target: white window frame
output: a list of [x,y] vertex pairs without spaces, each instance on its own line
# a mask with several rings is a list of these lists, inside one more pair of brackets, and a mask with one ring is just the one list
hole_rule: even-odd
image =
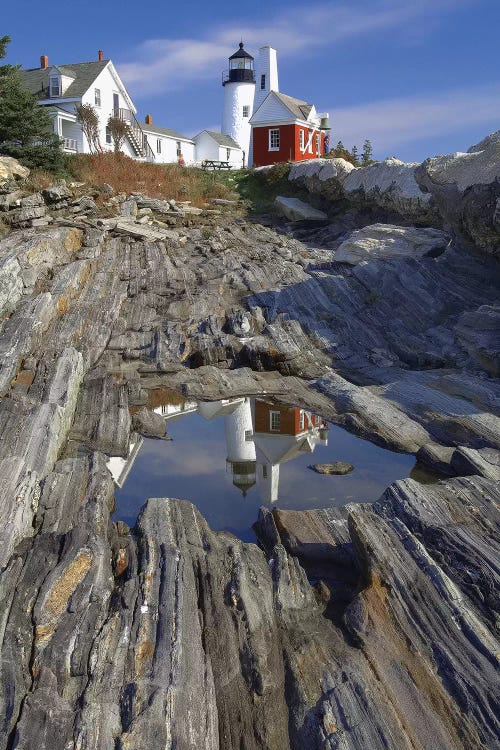
[[269,428],[270,432],[281,432],[281,411],[269,411]]
[[301,128],[299,131],[299,147],[302,152],[304,152],[305,148],[305,138],[304,129]]
[[[60,76],[56,75],[51,75],[49,79],[49,98],[60,98],[62,94],[61,88],[61,81]],[[54,81],[57,84],[54,87]],[[54,92],[57,91],[57,93]]]
[[314,153],[314,147],[313,143],[314,139],[314,131],[308,131],[309,149],[309,153],[312,154]]
[[321,134],[319,133],[317,134],[316,135],[316,153],[319,158],[321,154]]
[[230,148],[226,148],[226,161],[230,161],[231,155],[231,150]]
[[156,149],[158,154],[161,154],[161,140],[162,139],[158,138],[157,139]]
[[305,427],[305,413],[303,409],[300,409],[299,414],[299,429],[301,432],[304,431]]
[[250,115],[250,105],[243,105],[243,118],[248,118]]
[[176,141],[176,155],[177,157],[181,157],[182,155],[182,150],[181,141]]
[[[273,128],[268,131],[269,133],[269,146],[268,151],[280,151],[280,128]],[[273,141],[274,143],[276,145],[273,145]]]
[[105,134],[105,140],[106,144],[111,145],[112,143],[112,138],[111,129],[107,126],[106,125]]
[[94,94],[95,106],[97,107],[101,107],[101,91],[98,87],[94,89]]
[[261,90],[265,90],[266,88],[266,74],[261,74],[260,87]]

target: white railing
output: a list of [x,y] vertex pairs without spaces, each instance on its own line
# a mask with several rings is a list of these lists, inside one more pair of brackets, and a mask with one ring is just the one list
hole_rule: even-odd
[[67,151],[74,151],[76,152],[78,150],[77,145],[77,140],[72,138],[68,138],[64,137],[63,140],[63,149]]

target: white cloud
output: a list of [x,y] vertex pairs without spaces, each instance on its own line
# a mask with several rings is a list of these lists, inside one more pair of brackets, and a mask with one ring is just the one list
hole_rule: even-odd
[[166,38],[148,40],[138,47],[135,60],[119,62],[120,75],[137,98],[156,93],[177,90],[194,81],[213,78],[214,70],[223,65],[228,53],[234,46],[244,29],[244,42],[250,49],[269,43],[279,51],[280,59],[295,54],[316,54],[319,48],[359,36],[382,31],[396,30],[403,35],[420,19],[425,25],[418,28],[430,28],[439,15],[475,0],[421,0],[417,3],[406,0],[365,0],[354,7],[350,4],[327,3],[290,9],[286,14],[281,13],[266,24],[258,24],[244,19],[207,30],[203,38],[170,39]]
[[[362,145],[364,139],[370,138],[377,156],[392,155],[396,146],[424,139],[463,131],[472,126],[484,126],[490,129],[500,128],[500,83],[444,91],[426,96],[415,96],[383,100],[342,108],[329,107],[332,130],[332,143],[341,140],[349,148],[354,144]],[[465,148],[472,144],[463,144]]]

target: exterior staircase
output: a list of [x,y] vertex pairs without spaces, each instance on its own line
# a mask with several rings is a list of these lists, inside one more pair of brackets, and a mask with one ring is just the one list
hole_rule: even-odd
[[147,138],[133,112],[127,109],[120,108],[116,114],[125,123],[127,130],[127,137],[134,152],[137,157],[146,161],[151,162],[155,161],[155,155],[148,142]]

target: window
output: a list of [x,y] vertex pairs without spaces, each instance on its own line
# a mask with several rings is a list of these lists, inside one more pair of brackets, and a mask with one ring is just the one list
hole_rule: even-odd
[[248,442],[253,442],[253,431],[249,429],[250,430],[245,430],[245,441]]
[[305,142],[304,131],[305,130],[301,129],[299,131],[299,147],[301,151],[304,151],[305,147]]
[[275,432],[279,432],[281,428],[281,415],[280,411],[270,411],[270,431]]
[[231,153],[230,148],[227,148],[226,151],[226,160],[229,162]]
[[299,413],[299,430],[302,431],[304,430],[305,419],[304,410],[301,409]]
[[262,477],[265,479],[267,479],[268,474],[267,470],[267,466],[265,463],[262,467]]
[[60,80],[58,76],[50,76],[50,97],[60,97],[61,93]]
[[250,106],[248,105],[244,105],[243,108],[243,116],[244,118],[248,118],[250,113]]
[[161,152],[161,139],[157,139],[157,143],[156,148],[158,154],[162,153]]
[[269,129],[269,150],[280,150],[280,129]]
[[101,94],[100,89],[96,88],[95,89],[95,106],[100,107],[101,105]]
[[321,152],[321,134],[318,133],[316,136],[316,153],[318,157],[320,156]]
[[112,139],[111,130],[108,126],[106,126],[106,130],[105,139],[107,144],[111,144],[112,143]]
[[267,75],[263,74],[261,76],[260,86],[261,90],[265,90],[266,86],[266,76]]
[[313,131],[309,131],[308,136],[309,153],[312,154],[313,154]]
[[182,155],[181,143],[180,141],[176,141],[176,153],[177,157],[183,156]]

